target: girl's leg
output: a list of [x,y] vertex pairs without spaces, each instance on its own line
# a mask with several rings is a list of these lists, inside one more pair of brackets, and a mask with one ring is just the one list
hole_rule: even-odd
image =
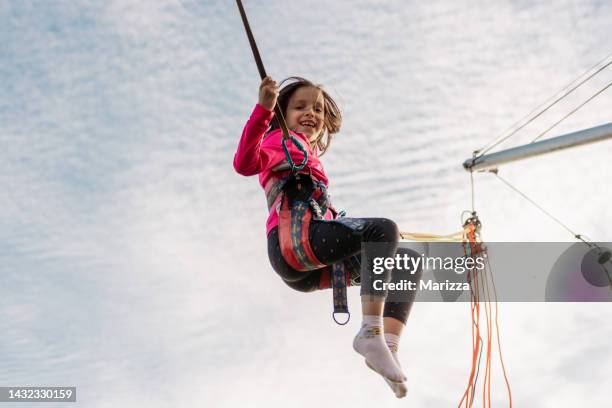
[[[404,329],[416,296],[416,292],[410,292],[396,293],[390,291],[385,305],[383,314],[384,318],[384,335],[386,343],[396,364],[401,370],[401,365],[398,356],[400,338]],[[397,397],[401,398],[405,396],[407,392],[407,388],[405,383],[392,382],[387,379],[385,379]],[[402,274],[401,277],[404,277],[418,285],[422,275],[422,269],[418,269],[414,274]],[[397,253],[401,254],[405,253],[409,256],[419,256],[419,254],[412,251],[399,248]],[[396,282],[400,279],[400,275],[396,270],[392,275],[392,281]]]
[[319,285],[321,280],[322,270],[305,271],[307,272],[294,270],[284,259],[280,247],[278,233],[278,228],[273,228],[268,235],[268,256],[272,266],[275,271],[288,286],[295,290],[302,292],[310,292],[319,289]]
[[405,323],[393,317],[384,317],[383,322],[384,320],[384,328],[385,334],[389,333],[398,337],[401,337],[403,329],[405,328]]
[[[397,248],[398,230],[393,220],[369,218],[367,219],[356,219],[358,228],[350,226],[350,221],[346,224],[338,222],[313,222],[310,231],[310,243],[316,257],[322,262],[328,264],[334,263],[361,252],[361,246],[363,242],[381,244],[372,246],[361,258],[367,263],[365,270],[371,272],[373,268],[373,259],[379,257],[394,257]],[[375,279],[388,282],[390,277],[390,271],[384,271],[381,275],[362,277],[361,293],[363,318],[361,329],[355,338],[353,345],[355,350],[365,358],[367,364],[386,378],[392,381],[401,382],[405,380],[405,376],[395,362],[391,353],[385,342],[383,326],[383,314],[386,292],[373,289],[371,282]]]
[[[318,259],[325,263],[330,264],[345,260],[345,265],[359,274],[359,265],[361,261],[361,242],[385,242],[390,245],[381,245],[382,252],[376,256],[393,257],[397,244],[397,228],[392,221],[384,219],[361,219],[363,228],[359,231],[337,222],[312,222],[310,230],[311,246]],[[366,357],[367,364],[387,378],[391,378],[395,381],[401,381],[405,378],[385,343],[383,336],[383,321],[381,315],[385,315],[385,321],[398,320],[399,326],[404,325],[399,320],[405,321],[411,304],[403,302],[385,302],[385,294],[368,295],[369,291],[362,286],[362,309],[364,317],[361,330],[354,343],[357,351]],[[283,260],[278,242],[278,230],[273,228],[268,237],[268,252],[270,261],[275,270],[288,285],[298,291],[308,292],[329,286],[329,275],[325,276],[321,270],[302,272],[294,270]],[[388,272],[376,278],[388,281]],[[396,392],[397,397],[405,396],[405,385],[403,394]],[[400,331],[389,326],[388,330]],[[366,270],[372,270],[372,264]],[[366,258],[371,260],[374,256],[370,256]]]

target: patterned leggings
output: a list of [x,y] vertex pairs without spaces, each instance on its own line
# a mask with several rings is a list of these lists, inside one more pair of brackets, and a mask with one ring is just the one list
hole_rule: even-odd
[[[310,243],[315,256],[323,263],[330,265],[340,261],[344,262],[345,269],[350,273],[350,286],[357,286],[361,284],[361,263],[364,258],[369,265],[366,270],[372,271],[372,258],[377,257],[394,257],[397,251],[398,229],[393,221],[382,218],[347,218],[335,221],[322,221],[312,220],[310,225],[309,234]],[[282,256],[278,236],[278,228],[274,228],[268,235],[268,253],[270,261],[274,269],[288,286],[299,291],[306,292],[329,288],[331,284],[330,271],[329,267],[303,272],[295,270],[287,264]],[[407,321],[416,292],[410,292],[407,296],[403,296],[402,301],[385,301],[383,317],[392,317],[404,323]],[[366,284],[374,279],[395,282],[400,280],[399,273],[393,270],[378,275],[364,277],[364,285],[361,285],[361,295],[386,296],[385,292],[372,290],[372,284]],[[368,250],[367,257],[362,255],[362,242],[375,243],[383,243]],[[408,278],[415,281],[420,278],[421,270]],[[353,225],[362,226],[357,230]],[[393,296],[394,300],[399,297]]]

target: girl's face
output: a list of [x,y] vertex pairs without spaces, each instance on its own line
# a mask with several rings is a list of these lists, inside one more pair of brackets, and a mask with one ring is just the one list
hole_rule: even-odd
[[324,123],[324,100],[322,92],[316,88],[308,86],[304,86],[297,89],[291,97],[288,103],[286,114],[287,125],[291,130],[301,133],[307,137],[310,142],[315,141],[322,131]]

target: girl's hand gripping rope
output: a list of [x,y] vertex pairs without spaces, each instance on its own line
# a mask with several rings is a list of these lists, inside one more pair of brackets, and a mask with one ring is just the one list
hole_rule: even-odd
[[259,89],[259,104],[263,107],[271,111],[274,110],[279,93],[278,85],[271,77],[267,76],[262,80]]

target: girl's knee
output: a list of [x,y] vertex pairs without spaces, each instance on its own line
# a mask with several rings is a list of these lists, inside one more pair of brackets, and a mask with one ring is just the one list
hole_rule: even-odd
[[367,220],[367,222],[363,237],[365,242],[398,242],[399,238],[399,228],[395,222],[386,218],[372,218]]
[[397,242],[399,239],[399,229],[397,225],[393,220],[385,218],[380,218],[377,224],[377,229],[379,233],[380,241],[383,242]]
[[388,219],[384,219],[387,221],[387,225],[389,226],[390,231],[389,231],[391,236],[392,236],[397,240],[399,239],[399,235],[400,233],[398,225],[392,220]]

